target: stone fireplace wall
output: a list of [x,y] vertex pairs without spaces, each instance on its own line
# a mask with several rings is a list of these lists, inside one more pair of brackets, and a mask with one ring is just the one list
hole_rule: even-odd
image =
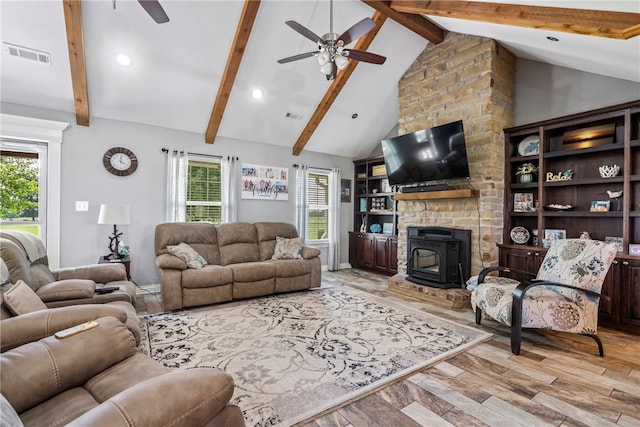
[[503,128],[513,126],[514,120],[515,56],[491,39],[454,33],[448,33],[444,41],[438,45],[429,44],[425,50],[405,73],[399,83],[399,135],[461,119],[464,123],[472,186],[479,191],[479,199],[420,200],[398,201],[398,272],[406,275],[407,249],[407,226],[439,226],[472,230],[471,251],[471,274],[477,274],[483,266],[496,265],[498,256],[496,244],[502,241],[503,218],[504,164],[504,141]]

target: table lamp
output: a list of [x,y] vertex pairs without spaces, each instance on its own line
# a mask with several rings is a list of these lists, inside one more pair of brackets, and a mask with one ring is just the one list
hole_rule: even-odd
[[99,216],[98,220],[98,224],[113,224],[113,235],[109,237],[109,243],[108,247],[111,253],[108,257],[113,258],[122,258],[118,251],[119,242],[119,238],[123,234],[117,230],[117,225],[126,225],[130,224],[130,211],[128,205],[115,205],[101,204]]

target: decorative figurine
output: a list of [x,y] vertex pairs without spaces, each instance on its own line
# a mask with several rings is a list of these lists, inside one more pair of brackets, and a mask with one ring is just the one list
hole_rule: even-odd
[[516,174],[519,178],[519,183],[528,183],[533,182],[534,173],[535,175],[538,171],[538,168],[532,163],[526,163],[521,165],[517,169]]
[[[621,199],[623,192],[623,190],[617,191],[606,190],[606,192],[609,197],[614,203],[615,208],[613,209],[616,211],[620,211],[621,207]],[[602,194],[604,193],[599,193]]]

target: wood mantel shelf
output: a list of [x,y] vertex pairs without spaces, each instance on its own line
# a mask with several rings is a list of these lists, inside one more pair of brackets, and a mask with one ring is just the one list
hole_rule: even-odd
[[472,189],[458,189],[454,190],[434,191],[426,192],[404,193],[396,193],[394,197],[397,200],[428,200],[447,199],[470,198],[477,198],[479,194],[478,190]]

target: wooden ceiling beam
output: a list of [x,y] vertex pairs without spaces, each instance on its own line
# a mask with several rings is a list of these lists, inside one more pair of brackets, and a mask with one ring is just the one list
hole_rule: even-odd
[[445,17],[540,29],[625,40],[640,35],[640,13],[635,13],[536,6],[470,1],[420,0],[392,0],[391,8],[399,12]]
[[[299,155],[319,125],[329,109],[354,71],[359,61],[349,60],[346,68],[338,72],[317,108],[294,145],[292,151],[295,156]],[[377,9],[372,18],[376,25],[374,28],[363,36],[359,38],[353,49],[356,50],[366,51],[376,37],[387,17]]]
[[243,8],[225,68],[205,135],[205,142],[209,144],[214,144],[218,130],[220,125],[244,54],[260,4],[260,0],[245,0]]
[[377,10],[406,28],[435,44],[441,43],[444,39],[444,35],[445,31],[439,26],[421,15],[410,13],[403,13],[391,8],[391,1],[369,0],[360,0],[364,3]]
[[71,74],[74,101],[76,116],[76,124],[82,126],[89,126],[90,121],[86,70],[85,63],[83,41],[82,16],[80,0],[63,0],[63,7],[64,13]]

